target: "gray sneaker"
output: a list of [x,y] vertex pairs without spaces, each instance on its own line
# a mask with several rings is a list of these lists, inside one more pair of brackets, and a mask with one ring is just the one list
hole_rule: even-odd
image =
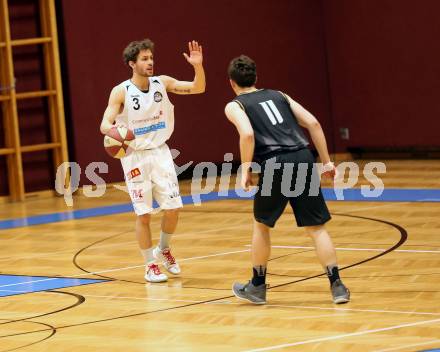
[[331,286],[331,290],[333,298],[333,302],[336,304],[340,304],[349,302],[350,300],[350,293],[349,289],[345,287],[345,286],[340,279],[337,279]]
[[235,283],[233,285],[232,290],[235,296],[240,299],[248,301],[255,304],[266,304],[266,295],[267,285],[265,284],[257,286],[254,286],[250,280],[247,284]]

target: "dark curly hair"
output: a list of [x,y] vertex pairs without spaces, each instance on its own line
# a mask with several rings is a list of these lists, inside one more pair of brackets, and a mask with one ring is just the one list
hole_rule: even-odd
[[233,59],[230,63],[228,68],[228,72],[229,78],[235,82],[238,86],[243,87],[250,87],[255,85],[256,79],[256,65],[254,61],[249,57],[245,55],[241,55]]
[[129,61],[137,62],[136,61],[138,56],[141,50],[151,50],[152,54],[154,51],[154,43],[149,39],[144,39],[140,41],[134,41],[128,44],[126,48],[124,49],[123,54],[123,58],[124,62],[128,65]]

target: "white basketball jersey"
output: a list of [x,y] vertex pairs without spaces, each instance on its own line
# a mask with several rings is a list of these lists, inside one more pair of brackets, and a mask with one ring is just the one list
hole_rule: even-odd
[[149,90],[145,92],[142,91],[129,80],[125,81],[120,84],[124,88],[125,94],[125,100],[123,112],[116,118],[116,122],[121,122],[127,124],[129,129],[133,130],[135,137],[135,150],[141,150],[157,148],[166,142],[172,134],[174,129],[174,108],[169,99],[164,85],[159,77],[149,77]]

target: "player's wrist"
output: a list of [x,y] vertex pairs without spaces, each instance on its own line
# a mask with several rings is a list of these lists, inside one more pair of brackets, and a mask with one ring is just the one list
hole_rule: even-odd
[[102,127],[101,126],[100,131],[103,135],[106,135],[110,129],[110,127]]
[[326,162],[328,163],[323,163],[323,170],[324,172],[333,170],[335,167],[334,163],[331,161]]
[[203,63],[192,63],[192,66],[195,68],[193,69],[199,70],[203,70]]

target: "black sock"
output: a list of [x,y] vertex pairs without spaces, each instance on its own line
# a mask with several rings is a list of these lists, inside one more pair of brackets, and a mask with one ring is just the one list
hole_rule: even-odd
[[253,267],[253,274],[252,283],[254,286],[258,286],[266,283],[266,266],[258,265],[260,266],[257,266]]
[[330,281],[330,284],[333,284],[336,280],[340,279],[338,266],[334,265],[329,265],[331,266],[327,266],[326,269],[327,275]]

